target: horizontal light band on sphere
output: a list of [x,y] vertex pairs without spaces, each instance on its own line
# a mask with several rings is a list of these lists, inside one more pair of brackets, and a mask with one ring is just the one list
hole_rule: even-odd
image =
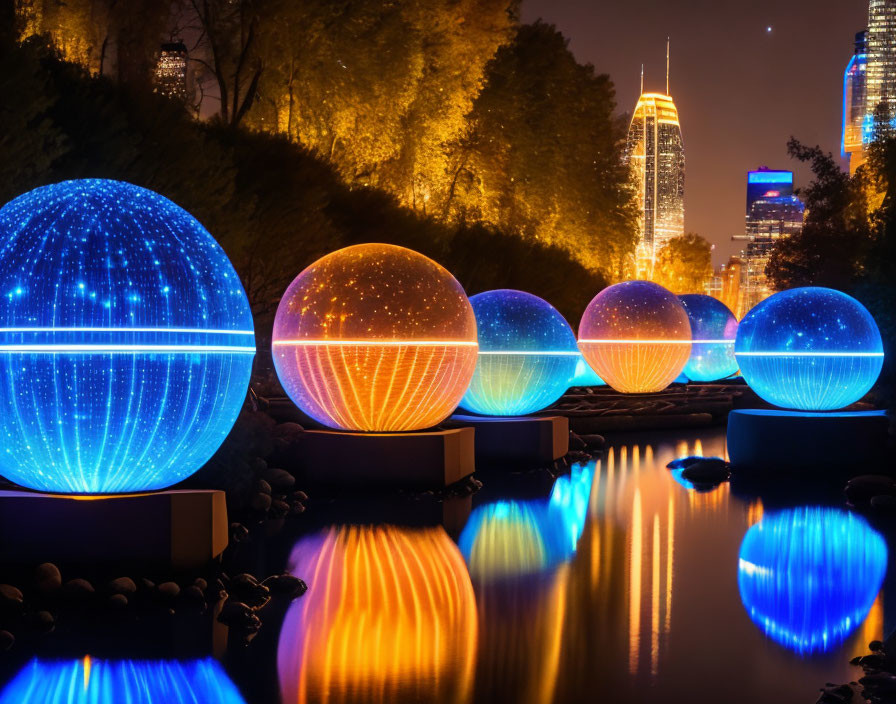
[[586,309],[580,322],[578,346],[583,356],[599,377],[614,389],[624,393],[643,393],[660,391],[676,380],[689,358],[692,347],[692,334],[687,312],[677,297],[663,287],[649,281],[629,281],[607,287],[595,296]]
[[692,334],[692,347],[690,356],[683,370],[683,374],[691,381],[700,382],[710,382],[727,378],[738,372],[738,363],[734,354],[734,347],[738,324],[736,317],[726,305],[717,299],[704,294],[685,294],[678,297],[687,312]]
[[526,292],[509,289],[500,289],[473,295],[470,300],[476,317],[479,346],[478,360],[475,372],[460,406],[468,411],[491,416],[517,416],[535,412],[552,404],[565,392],[574,373],[579,356],[574,333],[562,315],[546,301]]
[[738,586],[743,605],[752,620],[771,639],[800,654],[827,651],[848,637],[866,618],[882,586],[887,564],[887,548],[883,537],[861,517],[844,511],[820,507],[801,507],[768,514],[748,530],[740,546],[738,566]]
[[387,244],[363,244],[335,251],[307,267],[290,285],[277,308],[272,345],[276,372],[287,393],[300,409],[319,423],[337,429],[376,432],[396,432],[430,428],[445,419],[456,407],[475,369],[478,348],[475,317],[461,285],[439,264],[412,250]]
[[818,287],[804,287],[780,292],[766,299],[750,310],[740,323],[735,344],[735,354],[745,381],[765,400],[780,407],[811,411],[837,410],[857,401],[869,391],[879,376],[884,356],[882,340],[876,324],[869,312],[854,298],[836,290]]
[[189,213],[157,193],[123,182],[89,179],[61,183],[29,191],[0,209],[0,293],[0,356],[4,381],[0,385],[0,474],[23,486],[54,493],[94,494],[139,492],[163,488],[188,477],[211,457],[231,428],[245,398],[255,350],[253,323],[246,294],[232,265],[210,234]]

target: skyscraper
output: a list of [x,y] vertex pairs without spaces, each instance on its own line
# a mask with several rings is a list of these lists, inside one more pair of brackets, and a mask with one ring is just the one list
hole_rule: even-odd
[[872,139],[875,122],[879,121],[888,129],[896,113],[894,109],[896,105],[896,0],[869,0],[869,23],[867,34],[866,103],[863,127],[863,140],[866,144]]
[[642,92],[634,112],[628,134],[626,154],[631,167],[637,194],[640,214],[640,231],[636,268],[638,277],[651,278],[655,256],[668,240],[684,234],[684,187],[685,165],[683,143],[678,112],[668,89],[668,55],[667,51],[667,93],[644,93],[642,75]]
[[732,238],[747,242],[741,256],[740,283],[737,304],[733,310],[739,319],[753,307],[772,293],[766,279],[765,269],[769,261],[772,248],[777,240],[801,231],[804,218],[804,206],[801,200],[793,194],[793,172],[774,170],[764,167],[747,173],[747,215],[744,235]]
[[188,54],[186,46],[181,42],[162,44],[155,72],[155,91],[164,95],[186,101],[187,93],[187,64]]
[[864,163],[864,143],[863,132],[865,121],[867,97],[867,33],[863,31],[857,33],[855,38],[854,53],[847,65],[844,77],[842,149],[842,156],[849,160],[850,173],[854,174],[857,168]]

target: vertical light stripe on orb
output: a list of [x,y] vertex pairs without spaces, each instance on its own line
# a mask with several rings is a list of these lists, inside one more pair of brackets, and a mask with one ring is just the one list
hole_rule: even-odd
[[459,283],[439,264],[412,250],[387,244],[368,244],[349,247],[327,255],[301,272],[284,294],[276,314],[273,338],[273,355],[277,374],[288,395],[305,414],[331,428],[370,432],[398,432],[429,428],[441,422],[455,409],[474,372],[477,354],[476,323],[470,303]]

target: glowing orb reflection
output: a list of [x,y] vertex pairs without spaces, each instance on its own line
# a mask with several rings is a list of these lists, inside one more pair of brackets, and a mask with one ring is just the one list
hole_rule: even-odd
[[738,583],[742,601],[752,620],[772,639],[799,653],[828,650],[849,635],[866,617],[881,587],[887,564],[887,549],[883,538],[860,517],[840,510],[817,507],[804,507],[767,515],[749,529],[742,542],[739,556]]
[[157,193],[126,183],[103,180],[79,180],[38,188],[17,198],[0,209],[0,411],[0,473],[16,483],[45,492],[104,493],[152,490],[172,485],[193,473],[214,453],[231,428],[246,396],[255,347],[252,318],[247,297],[229,259],[209,233],[187,212]]
[[838,409],[857,401],[869,391],[877,379],[883,364],[883,348],[880,333],[870,313],[854,298],[833,289],[808,287],[783,291],[764,300],[747,313],[738,327],[735,354],[745,380],[765,401],[781,407],[812,411],[822,411]]
[[0,704],[94,704],[118,702],[130,704],[196,704],[200,702],[214,702],[218,704],[244,704],[245,700],[217,662],[211,659],[182,662],[168,661],[98,660],[87,657],[80,660],[64,661],[31,660],[0,693]]

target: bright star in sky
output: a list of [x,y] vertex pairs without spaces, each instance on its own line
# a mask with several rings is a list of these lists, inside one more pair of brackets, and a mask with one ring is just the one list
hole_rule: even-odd
[[773,26],[767,26],[767,33],[771,33],[773,28],[771,27]]

